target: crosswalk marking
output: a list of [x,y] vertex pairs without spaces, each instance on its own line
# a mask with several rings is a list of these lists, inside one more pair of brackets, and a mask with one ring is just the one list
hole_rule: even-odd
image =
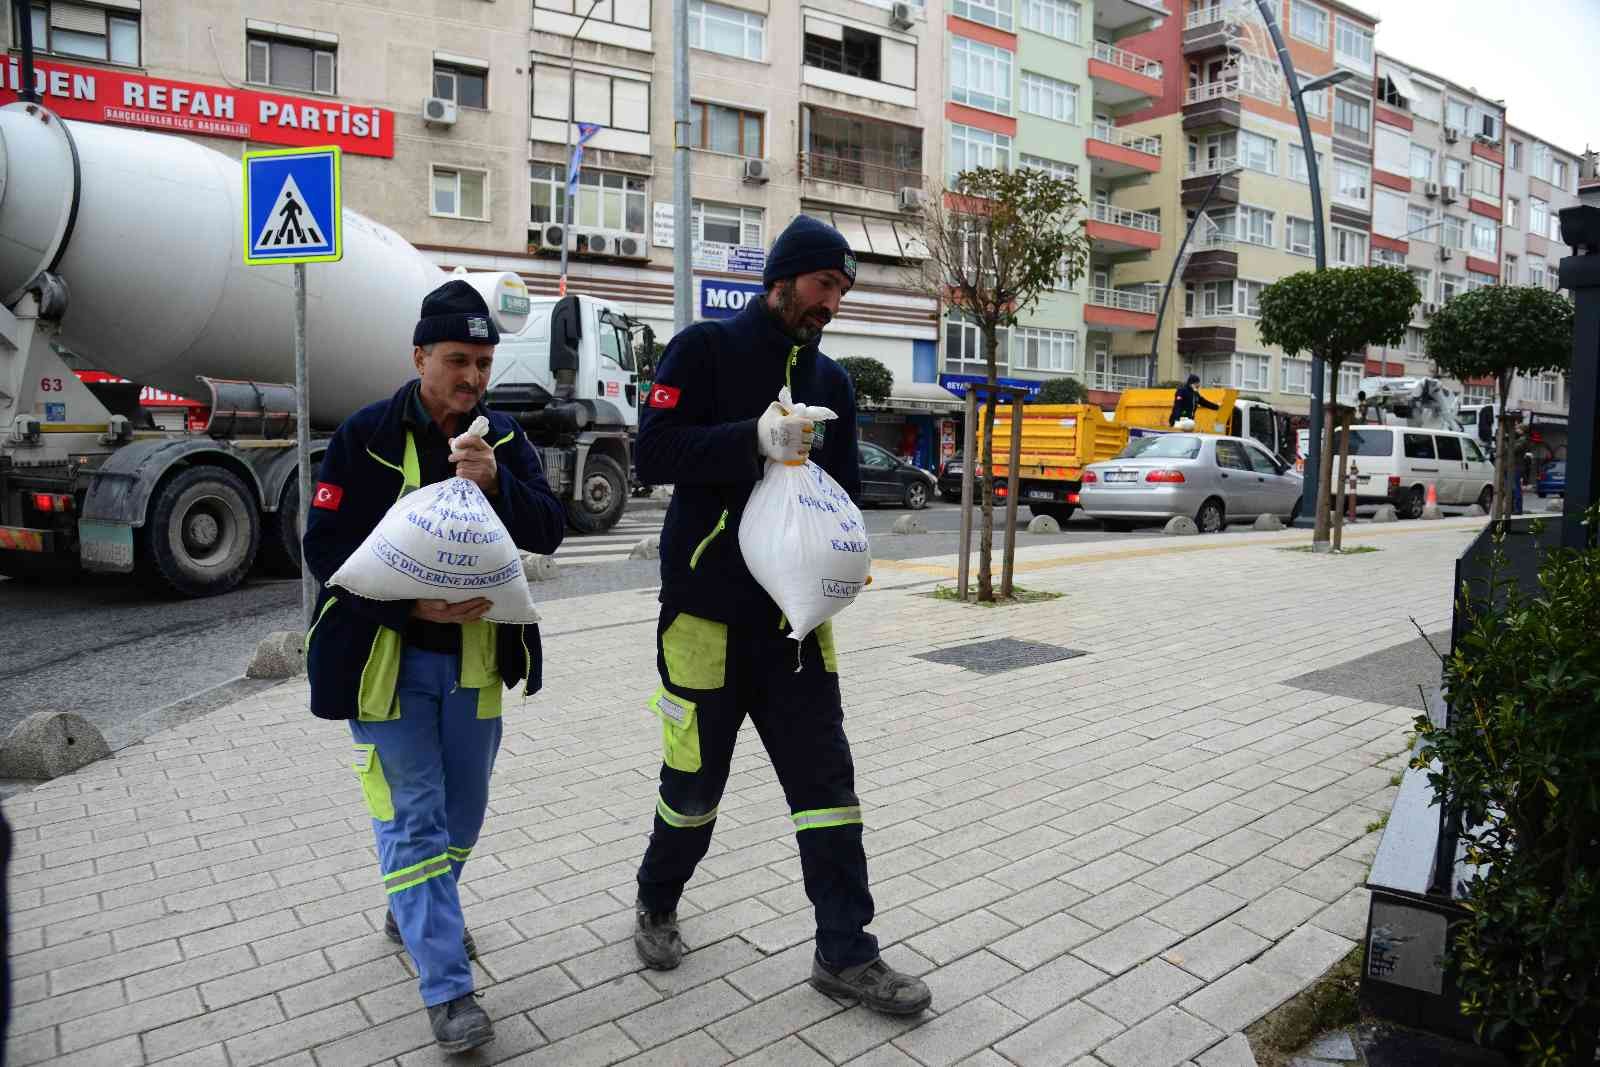
[[665,517],[664,509],[626,514],[613,528],[602,534],[580,535],[570,532],[553,557],[559,567],[626,560],[633,547],[641,540],[650,536],[659,536]]

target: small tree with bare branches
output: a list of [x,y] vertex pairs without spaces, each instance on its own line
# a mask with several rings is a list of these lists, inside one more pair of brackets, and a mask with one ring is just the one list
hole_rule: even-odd
[[1079,219],[1085,204],[1073,182],[1029,167],[1012,171],[979,167],[958,174],[949,190],[935,190],[924,212],[925,238],[928,256],[912,284],[940,302],[950,311],[977,326],[990,387],[983,403],[983,446],[977,478],[982,510],[978,580],[978,601],[992,601],[993,496],[990,491],[1000,330],[1012,327],[1052,288],[1074,286],[1084,273],[1090,246]]

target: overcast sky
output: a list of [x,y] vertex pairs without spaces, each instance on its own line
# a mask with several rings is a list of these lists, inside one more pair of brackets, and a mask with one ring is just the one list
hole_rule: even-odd
[[1509,123],[1573,153],[1600,146],[1600,122],[1595,104],[1597,46],[1600,42],[1600,0],[1524,0],[1515,4],[1500,0],[1352,0],[1353,5],[1378,17],[1377,42],[1380,51],[1505,102]]

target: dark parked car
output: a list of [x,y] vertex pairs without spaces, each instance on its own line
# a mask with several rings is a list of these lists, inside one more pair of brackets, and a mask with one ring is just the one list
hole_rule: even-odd
[[937,479],[940,494],[947,503],[958,503],[960,499],[961,485],[964,463],[964,454],[958,451],[951,456],[942,466]]
[[864,504],[874,503],[899,504],[914,510],[924,508],[937,488],[937,481],[934,475],[905,462],[879,446],[864,442],[858,445],[861,486],[861,496],[858,502]]
[[1565,487],[1566,461],[1556,460],[1547,465],[1536,484],[1536,490],[1538,497],[1543,498],[1549,496],[1565,497]]

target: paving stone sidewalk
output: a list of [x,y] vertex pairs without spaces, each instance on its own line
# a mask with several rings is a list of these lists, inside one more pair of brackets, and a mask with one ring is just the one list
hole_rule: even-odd
[[[812,922],[783,796],[753,731],[741,738],[714,842],[683,902],[684,934],[693,951],[674,973],[642,972],[631,948],[633,876],[651,822],[660,730],[643,705],[654,684],[654,591],[612,593],[546,605],[546,691],[525,704],[509,699],[490,816],[460,891],[481,952],[480,987],[499,1034],[486,1053],[454,1062],[570,1066],[615,1064],[1082,1065],[1086,1067],[1226,1067],[1253,1063],[1239,1030],[1299,990],[1352,947],[1365,925],[1365,877],[1413,711],[1286,687],[1284,680],[1408,641],[1448,624],[1452,562],[1476,524],[1451,520],[1352,531],[1381,552],[1333,559],[1280,550],[1303,532],[1027,547],[1018,570],[1030,588],[1064,592],[1055,602],[989,610],[925,598],[949,560],[879,565],[876,584],[838,623],[842,671],[885,957],[930,981],[936,1011],[916,1021],[885,1020],[807,986]],[[155,736],[109,759],[6,801],[18,848],[11,872],[15,1012],[6,1063],[334,1066],[438,1064],[408,959],[381,935],[385,904],[344,726],[310,718],[303,683],[290,683]],[[1084,650],[1087,656],[988,675],[915,657],[1000,636]]]

